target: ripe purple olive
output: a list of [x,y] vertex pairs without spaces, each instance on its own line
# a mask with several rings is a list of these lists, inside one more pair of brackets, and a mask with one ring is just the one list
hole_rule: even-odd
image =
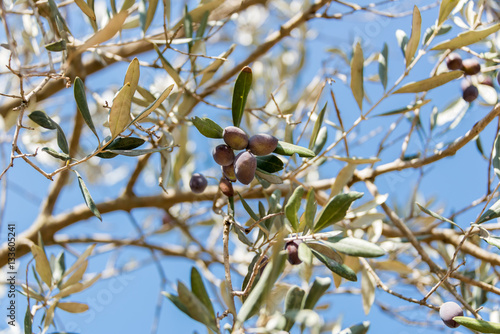
[[289,241],[285,244],[285,248],[288,254],[288,260],[290,264],[295,265],[302,263],[298,255],[298,244],[300,244],[300,240],[291,240],[293,241]]
[[254,155],[261,156],[267,155],[273,152],[276,148],[278,144],[278,139],[273,136],[266,134],[258,134],[253,136],[249,138],[248,148]]
[[207,185],[207,180],[202,174],[196,173],[194,174],[193,174],[190,180],[189,186],[190,186],[192,192],[197,193],[201,193],[206,189]]
[[254,155],[247,151],[245,151],[240,153],[236,156],[234,164],[235,168],[235,173],[237,180],[243,184],[249,184],[254,178],[257,165],[257,161]]
[[474,75],[480,72],[481,68],[481,66],[477,59],[471,58],[470,58],[462,61],[463,69],[466,75]]
[[469,86],[463,90],[463,94],[462,96],[465,101],[470,102],[474,101],[478,96],[479,94],[477,86],[471,85]]
[[235,173],[234,163],[230,165],[226,166],[221,166],[222,172],[225,177],[230,181],[232,182],[236,182],[237,180]]
[[458,53],[451,53],[446,59],[446,63],[449,70],[457,70],[462,69],[462,59]]
[[219,187],[222,193],[228,197],[230,197],[234,196],[234,190],[232,184],[227,178],[223,177],[220,179],[219,186]]
[[262,274],[269,261],[269,257],[268,259],[267,255],[264,255],[264,256],[260,262],[257,264],[260,266],[259,271],[259,275],[263,275]]
[[234,162],[234,158],[235,158],[233,150],[228,146],[223,144],[221,144],[214,148],[214,149],[212,153],[214,159],[216,163],[222,166],[226,166],[230,165]]
[[457,303],[453,302],[447,302],[443,304],[442,304],[439,311],[440,316],[445,325],[451,328],[456,328],[460,326],[457,322],[453,320],[454,317],[459,316],[463,316],[463,313],[464,314],[462,309]]
[[223,139],[226,144],[235,150],[240,150],[245,149],[248,145],[249,138],[247,134],[241,129],[237,127],[233,126],[229,126],[224,129],[223,134]]

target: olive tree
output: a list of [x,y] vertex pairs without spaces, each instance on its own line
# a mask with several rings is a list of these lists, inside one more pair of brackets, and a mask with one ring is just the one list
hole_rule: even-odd
[[[25,333],[65,332],[65,313],[93,312],[78,293],[105,279],[154,265],[160,277],[159,299],[151,331],[158,332],[162,308],[178,309],[211,333],[274,333],[309,330],[313,333],[367,333],[370,323],[361,317],[357,323],[343,323],[340,315],[325,311],[339,293],[359,294],[359,306],[367,315],[374,305],[406,324],[427,327],[461,326],[480,332],[500,333],[498,301],[498,238],[500,155],[497,70],[500,66],[500,7],[495,0],[387,1],[378,2],[247,0],[168,1],[8,0],[0,2],[2,29],[0,111],[2,117],[1,228],[5,236],[0,251],[0,262],[6,272],[17,267],[16,293],[27,301],[27,310],[17,310],[17,321],[23,324]],[[463,190],[461,206],[451,205],[444,195],[423,185],[444,180],[448,172],[443,166],[453,156],[466,157],[471,166],[454,165],[453,173],[483,187],[481,192]],[[43,196],[33,220],[16,231],[15,211],[24,203],[11,203],[6,197],[17,191],[13,184]],[[180,258],[191,267],[190,282],[180,279],[164,259]],[[89,270],[98,255],[106,257],[109,265],[98,270]],[[133,263],[134,250],[147,250],[146,260]],[[388,306],[378,300],[387,294],[396,304]],[[122,265],[113,259],[123,253],[129,263]],[[124,226],[135,231],[132,237],[123,237]],[[19,167],[30,181],[19,179]]]

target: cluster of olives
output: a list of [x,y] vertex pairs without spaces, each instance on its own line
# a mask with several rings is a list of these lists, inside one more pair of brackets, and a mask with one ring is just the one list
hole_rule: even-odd
[[[238,181],[245,185],[249,184],[254,179],[257,166],[257,160],[255,156],[263,156],[272,153],[276,148],[278,144],[278,139],[273,136],[266,134],[257,134],[250,137],[240,128],[235,126],[228,126],[223,131],[223,139],[226,144],[221,144],[215,147],[212,153],[214,161],[221,166],[223,176],[220,181],[219,186],[222,192],[229,197],[235,195],[231,183]],[[234,151],[244,150],[235,156]]]
[[453,302],[447,302],[443,304],[442,304],[439,311],[440,316],[445,325],[451,328],[456,328],[460,326],[457,322],[453,320],[454,317],[459,316],[463,316],[464,314],[462,309],[457,303]]
[[[481,66],[477,59],[471,58],[463,60],[458,53],[452,53],[447,57],[446,62],[448,69],[453,70],[462,70],[466,76],[473,76],[479,74],[481,70]],[[471,81],[467,78],[462,81],[462,96],[465,101],[470,102],[474,101],[478,97],[479,93],[478,88],[470,82]],[[493,87],[493,83],[490,77],[482,76],[478,79],[480,84],[488,85]]]

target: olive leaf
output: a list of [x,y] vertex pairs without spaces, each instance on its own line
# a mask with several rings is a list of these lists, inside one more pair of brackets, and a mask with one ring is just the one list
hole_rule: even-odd
[[297,213],[300,208],[303,194],[305,190],[302,186],[298,186],[294,191],[290,197],[285,207],[285,213],[286,217],[290,223],[293,231],[298,233],[299,224],[298,220]]
[[414,57],[415,53],[418,48],[420,42],[421,30],[421,24],[422,20],[421,17],[420,12],[416,6],[414,6],[413,13],[412,25],[412,29],[410,37],[406,46],[405,59],[407,68],[411,63],[411,62]]
[[101,215],[92,198],[89,191],[80,175],[77,171],[73,170],[77,176],[77,177],[81,192],[84,198],[86,205],[97,218],[102,221]]
[[108,121],[112,139],[116,138],[117,136],[125,130],[130,122],[130,113],[131,101],[133,93],[131,89],[131,85],[128,81],[118,92],[115,97],[109,114]]
[[269,173],[274,173],[280,171],[284,168],[284,164],[282,160],[276,156],[271,154],[272,155],[260,156],[256,156],[257,162],[257,168],[258,168]]
[[383,87],[385,91],[387,87],[388,71],[388,48],[387,43],[384,43],[383,49],[379,55],[378,62],[379,60],[378,68],[378,72],[380,80],[383,86]]
[[492,34],[500,30],[500,23],[498,23],[485,29],[469,31],[458,34],[458,36],[450,40],[445,41],[433,47],[431,50],[437,50],[456,49],[472,44],[476,43],[487,37]]
[[351,62],[351,82],[350,87],[356,101],[361,111],[362,110],[362,106],[364,95],[364,87],[363,83],[364,79],[363,77],[364,59],[362,47],[359,41],[354,48],[353,52],[353,56]]
[[210,119],[205,117],[201,118],[195,116],[195,117],[191,120],[193,124],[204,137],[218,139],[223,137],[223,129],[216,123]]
[[45,113],[43,111],[35,110],[27,116],[33,121],[39,125],[47,129],[54,130],[54,128],[57,132],[57,142],[59,147],[65,154],[69,154],[69,146],[62,128]]
[[430,90],[445,84],[451,81],[459,78],[463,76],[463,72],[459,70],[455,71],[452,71],[439,74],[430,78],[415,82],[408,83],[394,92],[394,94],[405,93],[417,93]]
[[452,319],[459,324],[469,329],[483,333],[500,333],[500,323],[498,323],[462,316],[457,316]]
[[313,309],[322,295],[327,291],[331,284],[331,279],[328,277],[315,277],[314,281],[308,293],[304,302],[304,309]]
[[350,268],[344,264],[337,262],[313,249],[311,249],[314,256],[324,264],[329,269],[333,272],[342,277],[348,280],[353,281],[357,281],[357,277],[355,272]]
[[232,105],[232,109],[233,125],[237,127],[240,125],[247,99],[251,87],[252,81],[252,72],[250,67],[245,66],[241,71],[236,80],[233,92]]
[[85,87],[83,81],[78,77],[76,77],[74,83],[74,95],[77,107],[85,122],[97,138],[98,142],[100,141],[97,132],[93,123],[92,119],[87,102]]
[[345,216],[352,202],[362,197],[364,193],[354,192],[348,192],[350,193],[339,194],[333,197],[326,205],[319,215],[314,225],[314,231],[316,232],[321,230],[343,219]]
[[290,156],[296,153],[301,157],[315,157],[315,153],[313,151],[303,147],[286,142],[282,141],[278,141],[278,144],[276,148],[273,152],[281,155]]
[[202,277],[198,270],[194,267],[192,267],[191,272],[191,289],[195,296],[203,303],[210,313],[213,318],[215,317],[214,309],[209,297],[202,279]]

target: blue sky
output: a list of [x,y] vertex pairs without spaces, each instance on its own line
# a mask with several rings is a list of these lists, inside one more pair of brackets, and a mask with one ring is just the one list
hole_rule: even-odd
[[[73,315],[60,312],[56,320],[63,330],[84,333],[116,332],[125,333],[148,333],[152,324],[161,286],[160,277],[154,264],[150,263],[125,274],[100,281],[84,292],[74,296],[70,300],[88,303],[92,310],[87,313]],[[389,85],[397,79],[404,68],[404,59],[396,42],[395,29],[403,29],[409,36],[411,16],[391,20],[361,13],[346,17],[343,21],[317,20],[311,26],[317,37],[308,41],[305,71],[294,84],[298,92],[304,89],[320,69],[321,63],[327,56],[326,49],[334,47],[347,48],[361,36],[365,56],[381,50],[384,42],[389,45]],[[436,195],[439,204],[445,208],[445,214],[449,214],[483,195],[486,187],[486,163],[480,156],[472,141],[454,157],[447,158],[426,171],[428,175],[420,185],[420,193],[427,199]],[[330,321],[342,316],[344,327],[367,320],[372,322],[370,333],[385,333],[389,327],[391,333],[440,333],[444,328],[435,312],[429,316],[427,309],[415,307],[413,319],[423,321],[429,319],[437,326],[424,329],[406,325],[384,313],[375,304],[368,316],[364,316],[360,295],[331,293],[326,299],[332,299],[332,308],[322,313]],[[4,216],[4,224],[14,222],[18,232],[25,230],[38,214],[39,200],[45,196],[49,182],[23,162],[16,161],[15,167],[9,171],[7,206]],[[124,211],[106,215],[103,223],[94,218],[61,231],[60,234],[81,235],[96,233],[112,233],[116,237],[138,237],[128,215]],[[410,187],[415,186],[419,174],[415,171],[408,171],[395,176],[381,176],[376,182],[381,192],[390,194],[389,203],[407,204]],[[205,329],[179,311],[168,301],[164,299],[158,333],[204,333]],[[134,262],[141,264],[150,261],[150,252],[143,249],[131,248],[116,252],[106,252],[92,258],[88,272],[102,272],[110,258],[114,258],[118,268]],[[339,81],[332,84],[331,88],[335,91],[344,122],[350,125],[359,115],[359,110],[348,87]],[[166,290],[172,292],[177,280],[188,282],[192,262],[178,259],[165,259],[160,262],[168,279]],[[97,91],[106,89],[111,85],[121,85],[126,64],[112,65],[107,71],[89,77],[87,84]],[[474,103],[460,124],[441,140],[446,141],[463,134],[490,109]],[[195,162],[198,170],[213,171],[213,164],[206,152],[216,142],[208,141],[191,129],[199,159]],[[428,96],[433,99],[432,105],[442,108],[461,94],[458,81],[432,91]],[[74,183],[66,189],[56,209],[59,213],[83,202],[77,185]],[[395,117],[372,117],[360,131],[383,131],[374,138],[379,138]],[[374,115],[409,104],[411,96],[406,94],[391,98],[373,111]],[[88,185],[97,203],[107,198],[109,193],[118,192],[122,183],[111,186]],[[433,67],[432,59],[425,57],[407,82],[425,78]],[[398,307],[414,307],[378,289],[376,297],[382,304]],[[150,216],[157,223],[163,212],[155,209],[139,209],[132,213],[137,221],[142,222]],[[495,126],[491,124],[481,136],[486,150],[490,150],[495,134]],[[373,102],[383,93],[380,83],[366,83],[366,89]],[[431,26],[437,15],[437,7],[422,13],[423,27]],[[17,297],[18,322],[22,321],[27,302],[19,293]],[[181,237],[178,232],[155,237],[158,242],[174,243]],[[216,111],[204,106],[195,110],[194,115],[222,115],[228,111]],[[402,1],[404,8],[396,6],[395,10],[411,10],[414,3],[420,7],[432,2],[426,1]],[[479,209],[458,218],[457,223],[466,228]],[[373,147],[363,145],[356,148],[356,154],[367,157],[374,154]],[[384,154],[386,163],[399,155],[400,143]],[[323,177],[333,177],[342,166],[334,164],[331,168],[320,171]],[[149,187],[147,180],[142,180],[137,193],[162,190]],[[417,152],[423,148],[417,140],[411,140],[408,153]],[[427,128],[431,109],[430,105],[421,112],[423,123]],[[29,258],[24,256],[20,261],[20,279],[25,280],[24,269]],[[223,266],[217,265],[210,268],[217,277],[223,278]],[[126,166],[133,166],[134,157],[119,159]],[[401,294],[419,296],[413,288],[407,287]],[[333,109],[329,109],[328,119],[337,122]],[[365,70],[369,73],[376,73],[376,65],[372,64]],[[247,51],[243,46],[233,56],[240,57]],[[57,254],[61,247],[49,247],[47,252]],[[207,50],[212,55],[218,55],[222,50],[216,48]],[[81,253],[87,246],[78,245],[71,248]],[[437,40],[444,40],[458,30],[455,26],[451,33]],[[181,9],[177,4],[172,7],[173,13],[179,13]],[[200,237],[208,232],[208,228],[199,228]],[[317,271],[318,276],[329,276],[328,271]],[[75,258],[67,253],[67,266]],[[141,78],[152,78],[145,69]],[[359,287],[355,284],[346,284],[341,287]],[[0,304],[0,308],[5,309],[5,297]],[[152,28],[159,27],[160,21],[155,21]],[[403,134],[408,129],[403,127],[399,131]],[[365,190],[360,184],[354,189]],[[0,329],[6,328],[5,323],[0,323]],[[215,312],[223,312],[219,305]],[[70,91],[62,97],[72,96]],[[139,55],[140,59],[151,55]],[[1,236],[5,241],[5,230]],[[229,100],[223,103],[229,105]]]

